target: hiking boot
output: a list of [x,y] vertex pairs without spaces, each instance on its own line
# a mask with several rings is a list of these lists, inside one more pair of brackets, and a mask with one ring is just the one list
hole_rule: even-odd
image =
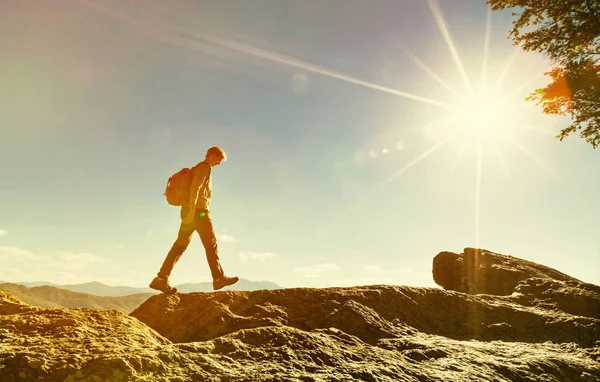
[[226,286],[232,285],[236,283],[239,279],[238,277],[231,277],[223,276],[223,277],[213,280],[213,288],[214,290],[218,290]]
[[177,292],[176,288],[170,286],[167,278],[163,278],[156,276],[152,281],[149,286],[150,288],[161,291],[161,292],[169,294],[173,294]]

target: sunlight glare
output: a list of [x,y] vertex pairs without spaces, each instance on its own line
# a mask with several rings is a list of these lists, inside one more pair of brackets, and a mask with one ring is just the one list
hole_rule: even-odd
[[445,81],[429,67],[418,58],[414,54],[409,51],[407,47],[400,45],[400,50],[406,55],[422,70],[431,77],[443,87],[457,97],[461,95],[446,83],[448,82]]
[[500,132],[507,134],[510,130],[514,129],[517,124],[522,123],[522,116],[519,111],[521,108],[517,104],[517,100],[511,97],[507,97],[497,92],[493,92],[488,90],[478,91],[474,96],[467,96],[457,101],[451,119],[472,136],[483,139],[492,138],[497,138]]
[[483,149],[483,145],[481,141],[479,141],[477,147],[477,160],[475,182],[476,182],[475,189],[476,189],[475,194],[475,248],[479,248],[480,236],[480,230],[481,208],[481,198],[482,176],[482,167],[483,159],[482,155]]
[[487,68],[488,64],[489,50],[491,30],[492,8],[491,10],[491,6],[488,10],[486,26],[485,38],[484,43],[484,52],[483,54],[484,58],[482,68],[482,73],[481,80],[484,87],[487,83]]
[[510,172],[506,161],[503,155],[499,149],[497,145],[495,147],[494,145],[494,150],[499,161],[506,175],[510,175]]
[[429,8],[436,22],[438,29],[446,43],[448,48],[455,63],[465,83],[467,89],[472,93],[472,86],[470,82],[469,78],[463,65],[454,43],[451,36],[446,22],[439,6],[435,0],[428,0]]
[[450,169],[450,172],[454,172],[460,160],[463,156],[467,148],[471,147],[471,143],[473,139],[473,138],[472,134],[466,138],[468,139],[461,140],[461,145],[453,162]]

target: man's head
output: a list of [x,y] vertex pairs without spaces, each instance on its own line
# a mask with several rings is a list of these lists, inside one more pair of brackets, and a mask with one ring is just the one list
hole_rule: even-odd
[[225,152],[224,151],[224,150],[219,147],[215,146],[214,146],[212,147],[211,147],[207,150],[206,155],[205,161],[212,167],[219,165],[222,162],[226,161],[227,157]]

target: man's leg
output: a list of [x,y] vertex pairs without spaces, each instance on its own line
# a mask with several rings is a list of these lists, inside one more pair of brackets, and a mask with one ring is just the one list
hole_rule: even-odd
[[194,231],[194,222],[185,225],[182,221],[178,232],[178,236],[176,240],[172,246],[165,259],[158,274],[159,277],[168,279],[171,273],[173,268],[177,262],[181,257],[189,245],[191,240],[192,235]]
[[[157,275],[152,281],[149,286],[154,289],[161,291],[164,293],[176,293],[177,289],[170,286],[168,279],[174,266],[182,255],[189,245],[192,235],[195,229],[195,223],[185,224],[181,221],[178,236],[167,255]],[[184,207],[179,214],[182,216],[188,212]]]
[[214,281],[223,277],[224,273],[222,269],[218,255],[218,247],[213,225],[209,213],[205,213],[201,216],[197,212],[196,221],[196,230],[198,233],[205,249],[207,261]]
[[197,214],[196,229],[199,234],[206,252],[206,255],[213,279],[213,289],[217,290],[229,285],[235,284],[238,280],[238,277],[231,277],[225,276],[219,261],[217,246],[217,242],[212,222],[209,213]]

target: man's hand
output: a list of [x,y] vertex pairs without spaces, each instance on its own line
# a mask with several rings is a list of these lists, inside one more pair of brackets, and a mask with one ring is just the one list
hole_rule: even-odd
[[190,224],[192,223],[194,219],[195,211],[193,210],[191,210],[182,220],[183,223],[186,224]]

